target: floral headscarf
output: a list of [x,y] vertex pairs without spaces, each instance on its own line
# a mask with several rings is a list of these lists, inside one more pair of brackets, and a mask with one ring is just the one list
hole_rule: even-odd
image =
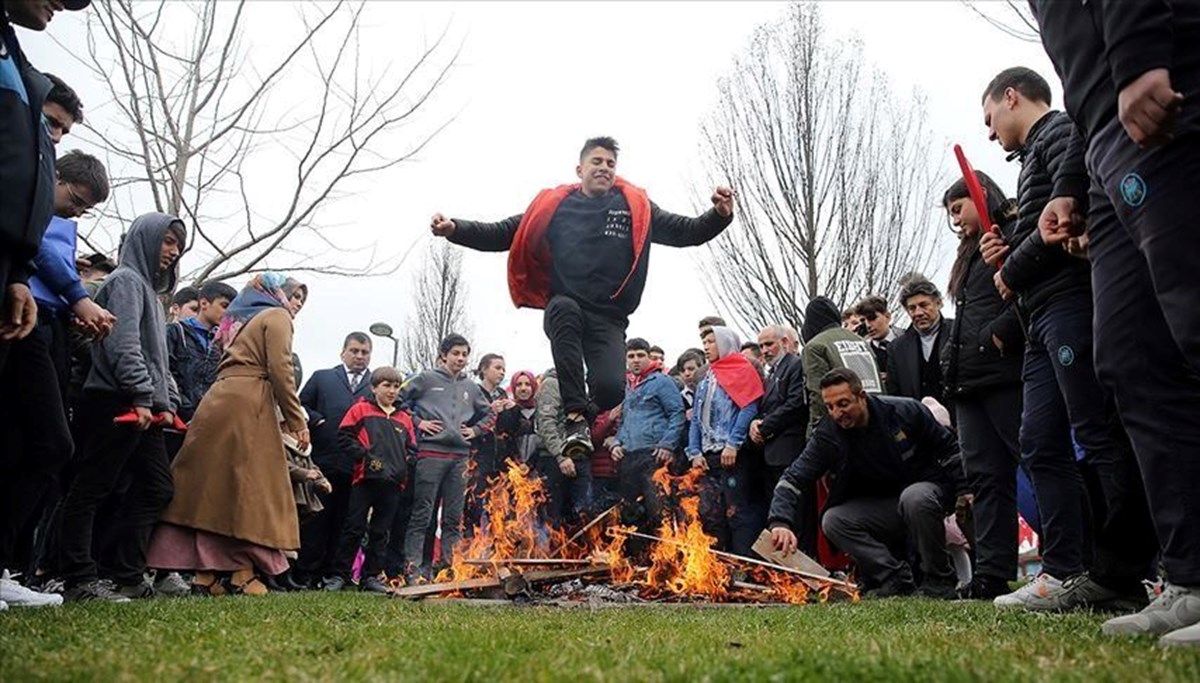
[[259,313],[276,307],[287,308],[288,294],[282,289],[287,280],[283,275],[273,272],[264,272],[254,277],[228,306],[218,326],[214,339],[223,348],[228,348],[244,325]]

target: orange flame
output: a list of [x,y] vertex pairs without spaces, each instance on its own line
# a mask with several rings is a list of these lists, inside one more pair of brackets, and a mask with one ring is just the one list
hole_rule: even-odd
[[[830,585],[813,591],[800,577],[759,567],[750,569],[756,581],[770,590],[740,588],[733,591],[731,567],[712,552],[718,540],[705,532],[700,517],[700,484],[705,472],[693,468],[681,476],[672,476],[665,466],[655,471],[652,478],[661,494],[664,512],[657,534],[662,541],[649,546],[650,568],[640,571],[626,554],[627,533],[636,529],[620,525],[616,515],[590,527],[568,546],[566,533],[560,529],[544,529],[538,512],[548,499],[543,480],[526,465],[509,460],[504,471],[487,482],[484,519],[456,551],[452,565],[438,574],[436,583],[496,575],[502,560],[524,558],[535,559],[562,558],[585,559],[609,566],[613,584],[640,584],[643,597],[674,596],[699,596],[720,601],[775,599],[793,604],[804,604],[814,597],[823,602],[830,598]],[[466,558],[496,560],[490,565],[466,564]],[[858,595],[844,590],[853,601]]]
[[484,506],[485,520],[475,527],[473,535],[465,545],[457,548],[451,566],[439,573],[435,582],[456,581],[472,578],[488,573],[489,566],[467,565],[464,560],[468,558],[495,559],[546,557],[547,545],[555,540],[556,535],[551,534],[549,538],[539,538],[540,523],[538,517],[538,509],[547,500],[543,480],[535,474],[531,474],[528,466],[508,459],[505,470],[489,482]]
[[699,481],[705,474],[694,468],[678,478],[671,475],[665,466],[654,472],[653,478],[665,501],[677,500],[677,512],[681,519],[670,513],[663,519],[658,535],[665,542],[653,544],[650,552],[651,566],[647,576],[647,585],[677,595],[702,595],[710,597],[723,597],[728,595],[731,571],[711,552],[717,539],[705,533],[700,517]]

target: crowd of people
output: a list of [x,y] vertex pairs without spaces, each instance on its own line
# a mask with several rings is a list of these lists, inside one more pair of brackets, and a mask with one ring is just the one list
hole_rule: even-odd
[[[664,349],[625,332],[644,291],[651,243],[680,247],[705,244],[735,222],[736,193],[717,186],[712,209],[695,218],[668,213],[617,173],[617,142],[593,137],[580,150],[576,183],[541,191],[523,213],[493,224],[433,215],[431,232],[468,248],[509,252],[508,282],[515,305],[542,309],[554,367],[509,373],[502,353],[484,353],[469,373],[474,348],[458,333],[442,339],[433,368],[371,367],[372,339],[360,331],[346,335],[337,364],[304,377],[292,347],[293,321],[308,300],[308,286],[276,272],[259,273],[239,290],[221,281],[176,287],[189,229],[180,217],[148,212],[127,226],[118,257],[79,256],[75,220],[106,200],[111,188],[102,162],[82,152],[53,153],[84,111],[70,85],[27,64],[12,26],[43,30],[56,9],[83,9],[88,0],[4,0],[0,95],[4,98],[0,274],[5,290],[0,346],[4,456],[0,463],[0,608],[95,600],[123,602],[163,595],[217,595],[312,589],[387,592],[387,580],[430,581],[487,521],[486,492],[503,468],[518,465],[542,478],[547,495],[538,524],[572,530],[617,505],[624,522],[652,532],[665,513],[653,473],[698,474],[702,521],[718,548],[745,555],[765,528],[780,551],[802,550],[830,569],[852,571],[869,598],[917,594],[936,599],[990,600],[999,607],[1055,612],[1083,608],[1129,612],[1104,623],[1106,634],[1156,634],[1167,645],[1200,645],[1200,517],[1191,495],[1200,483],[1200,315],[1190,180],[1200,162],[1195,108],[1182,106],[1200,88],[1200,2],[1145,2],[1118,15],[1108,3],[1033,3],[1046,48],[1065,86],[1066,111],[1055,110],[1046,78],[1024,67],[1006,69],[984,86],[980,108],[987,134],[1021,163],[1015,199],[980,171],[986,221],[965,177],[946,188],[941,203],[960,242],[945,290],[919,273],[852,303],[812,297],[798,325],[782,320],[746,340],[717,315],[698,321],[696,343],[669,363]],[[1042,572],[1016,589],[1019,517],[1039,531]],[[892,324],[900,310],[911,323],[905,331]]]

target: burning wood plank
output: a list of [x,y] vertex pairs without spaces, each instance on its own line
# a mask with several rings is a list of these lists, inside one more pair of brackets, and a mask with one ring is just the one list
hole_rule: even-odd
[[392,596],[410,599],[418,599],[430,596],[443,595],[498,588],[511,598],[535,586],[578,579],[609,575],[610,569],[605,565],[597,565],[586,568],[574,569],[531,571],[524,573],[512,572],[503,577],[486,577],[405,587],[392,591]]
[[789,554],[785,554],[775,549],[774,545],[771,540],[771,533],[765,529],[760,535],[751,548],[756,553],[766,561],[779,565],[803,571],[813,575],[827,578],[831,575],[825,568],[798,549]]
[[532,558],[473,558],[462,560],[464,564],[475,566],[496,566],[500,567],[523,566],[589,566],[602,564],[590,559]]
[[502,586],[502,580],[497,577],[487,577],[456,581],[410,586],[396,589],[392,592],[392,596],[412,599],[426,596],[498,587]]
[[[857,591],[857,587],[853,584],[826,576],[821,576],[801,570],[718,550],[708,549],[714,556],[728,561],[754,565],[777,571],[796,575],[808,579],[845,588],[852,591]],[[614,528],[613,533],[640,538],[660,543],[679,546],[685,546],[680,542],[643,533]]]
[[569,546],[581,537],[589,530],[621,507],[621,503],[618,502],[586,524],[586,525],[565,541],[554,555],[560,555],[564,553]]

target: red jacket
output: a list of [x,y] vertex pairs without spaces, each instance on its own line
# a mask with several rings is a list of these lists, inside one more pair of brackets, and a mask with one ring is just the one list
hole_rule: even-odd
[[410,416],[405,410],[398,408],[389,415],[373,400],[363,397],[350,408],[339,426],[339,446],[355,460],[352,483],[357,484],[365,480],[384,480],[403,485],[406,480],[408,455],[416,450],[415,433]]
[[[549,301],[551,276],[550,264],[551,256],[546,234],[557,207],[566,196],[581,187],[578,183],[541,190],[525,212],[514,236],[510,251],[508,280],[511,298],[516,306],[543,309]],[[614,186],[624,194],[629,205],[632,219],[632,243],[634,257],[630,271],[621,285],[612,295],[613,300],[620,295],[637,269],[639,262],[650,242],[651,205],[647,192],[617,176]]]

